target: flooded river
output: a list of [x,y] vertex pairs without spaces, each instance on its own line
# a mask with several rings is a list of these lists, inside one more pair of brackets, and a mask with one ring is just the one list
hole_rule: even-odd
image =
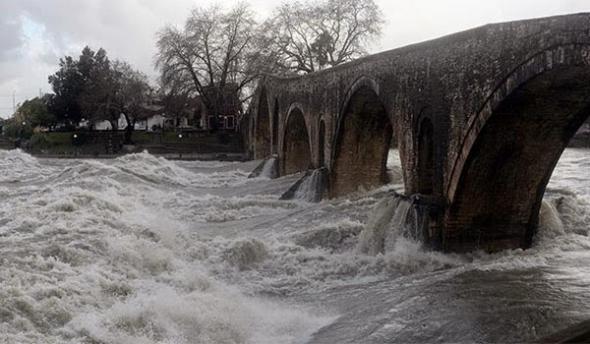
[[202,162],[173,162],[144,153],[111,160],[42,160],[18,151],[0,152],[0,343],[271,343],[516,342],[532,341],[590,317],[590,150],[566,150],[548,187],[541,216],[541,226],[533,248],[490,255],[479,252],[465,255],[443,254],[422,249],[419,243],[400,235],[390,241],[384,253],[367,251],[366,229],[383,210],[391,191],[402,187],[396,184],[317,204],[302,200],[282,201],[277,200],[301,175],[279,178],[246,178],[258,163]]

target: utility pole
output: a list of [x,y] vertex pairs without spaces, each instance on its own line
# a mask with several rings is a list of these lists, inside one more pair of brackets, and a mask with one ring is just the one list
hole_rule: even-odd
[[13,101],[13,114],[16,114],[16,91],[13,91],[12,99]]

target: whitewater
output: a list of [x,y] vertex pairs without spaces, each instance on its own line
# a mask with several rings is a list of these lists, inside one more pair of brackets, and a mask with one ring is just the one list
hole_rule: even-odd
[[[278,200],[303,174],[271,179],[263,176],[249,180],[248,175],[261,162],[173,162],[144,153],[108,160],[62,160],[38,159],[19,151],[0,151],[0,343],[268,343],[529,342],[590,318],[590,150],[567,149],[558,165],[545,195],[538,234],[532,249],[509,251],[491,255],[480,252],[462,255],[428,251],[396,229],[391,194],[403,188],[398,181],[378,189],[362,191],[346,198],[310,203],[303,196],[291,201]],[[393,175],[399,161],[389,161]],[[376,250],[375,241],[387,242]]]

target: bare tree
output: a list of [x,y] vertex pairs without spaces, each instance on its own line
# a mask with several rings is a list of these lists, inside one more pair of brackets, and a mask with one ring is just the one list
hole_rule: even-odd
[[165,116],[169,118],[173,118],[176,126],[178,126],[181,118],[185,116],[189,117],[196,114],[190,112],[197,110],[193,108],[196,103],[200,104],[195,98],[190,95],[195,93],[188,87],[185,86],[188,85],[180,80],[170,80],[165,84],[160,85],[158,92],[158,96],[162,104]]
[[247,91],[249,86],[258,76],[260,69],[253,67],[261,55],[256,51],[255,38],[257,31],[257,25],[250,10],[245,3],[240,3],[228,11],[223,11],[220,7],[198,8],[193,10],[183,30],[168,26],[159,32],[157,41],[158,53],[156,57],[156,66],[160,69],[163,84],[183,82],[196,95],[200,95],[209,114],[216,116],[221,114],[228,87],[234,89],[243,100],[249,96]]
[[380,36],[383,23],[381,12],[373,0],[321,0],[312,2],[294,2],[284,3],[276,9],[274,15],[264,23],[263,31],[267,38],[268,49],[267,53],[273,55],[276,64],[285,72],[309,73],[341,64],[352,60],[366,54],[367,45],[374,39]]
[[118,113],[123,115],[127,123],[125,134],[125,144],[132,144],[132,135],[137,121],[147,118],[149,114],[146,108],[150,100],[151,88],[148,81],[148,77],[143,73],[132,68],[128,63],[120,61],[115,61],[112,65],[112,73],[114,74],[112,87],[113,99],[113,105]]

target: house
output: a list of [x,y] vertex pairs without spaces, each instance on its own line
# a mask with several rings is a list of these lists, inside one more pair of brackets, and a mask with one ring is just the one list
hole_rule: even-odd
[[[213,104],[216,109],[217,116],[209,113],[202,96],[188,97],[175,96],[152,99],[149,104],[142,106],[144,112],[141,120],[136,121],[134,130],[151,131],[163,129],[175,129],[236,130],[238,117],[241,109],[241,104],[235,83],[225,86],[223,93],[218,88],[208,87],[205,91],[208,95],[208,99],[217,99],[217,105]],[[110,121],[103,120],[93,123],[93,129],[99,131],[113,130]],[[127,121],[122,113],[118,120],[118,130],[123,130],[127,128]],[[87,127],[91,124],[86,121],[80,123],[80,127]],[[178,113],[167,113],[165,109],[177,109]]]
[[165,127],[165,123],[167,118],[160,114],[155,114],[145,119],[136,122],[135,126],[135,130],[139,130],[151,132],[152,131],[156,131]]
[[[138,120],[135,124],[134,129],[141,131],[152,131],[160,129],[165,127],[165,123],[168,119],[160,114],[155,114],[143,120]],[[112,125],[109,121],[104,120],[93,123],[93,130],[100,131],[108,131],[112,130]],[[125,130],[127,127],[127,122],[125,117],[122,113],[118,120],[118,130]],[[88,127],[89,123],[85,121],[80,123],[80,127]]]
[[216,107],[218,115],[209,114],[201,96],[197,97],[196,101],[200,103],[195,109],[199,110],[200,124],[201,128],[209,130],[211,129],[226,130],[236,130],[238,117],[241,111],[241,102],[239,97],[237,84],[227,84],[222,91],[217,87],[207,87],[204,91],[207,95],[207,99],[218,99],[217,104],[213,104],[213,107]]

